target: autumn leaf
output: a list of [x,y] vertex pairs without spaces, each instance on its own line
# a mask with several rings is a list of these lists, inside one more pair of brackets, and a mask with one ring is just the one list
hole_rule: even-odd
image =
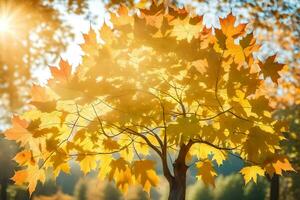
[[41,102],[49,101],[49,97],[50,98],[48,94],[47,93],[46,88],[41,86],[35,85],[33,85],[31,89],[31,93],[32,101]]
[[172,31],[171,35],[176,37],[177,40],[187,40],[189,43],[193,38],[197,38],[199,36],[199,32],[202,30],[203,26],[201,23],[197,24],[194,25],[189,23],[189,19],[188,18],[185,20],[180,20],[174,21],[174,27]]
[[13,140],[21,144],[20,145],[20,146],[24,146],[29,142],[30,142],[32,138],[31,135],[26,129],[27,128],[29,124],[26,120],[20,119],[20,117],[18,116],[14,116],[12,119],[12,128],[9,129],[5,131],[4,136],[5,134],[6,139],[11,140]]
[[29,162],[29,164],[30,164],[34,165],[35,163],[35,161],[32,155],[32,152],[27,150],[23,150],[23,151],[18,152],[14,158],[13,158],[19,165],[23,165]]
[[92,170],[96,168],[97,165],[96,160],[94,155],[86,155],[82,154],[84,155],[80,155],[77,157],[77,161],[79,162],[81,170],[86,174]]
[[34,105],[37,108],[43,112],[50,112],[54,110],[56,106],[56,103],[53,97],[50,96],[48,92],[46,87],[39,86],[37,85],[33,85],[31,91],[31,100],[30,104]]
[[25,183],[28,183],[28,188],[30,195],[32,194],[35,189],[38,182],[39,181],[43,183],[45,182],[45,175],[44,171],[39,169],[37,166],[34,166],[27,169],[16,171],[14,175],[11,179],[16,183],[14,184],[21,185]]
[[201,161],[197,163],[196,164],[196,168],[198,169],[197,178],[201,180],[207,185],[215,186],[215,176],[217,175],[212,165],[211,161],[207,160],[208,161]]
[[108,139],[104,139],[102,145],[103,143],[104,149],[110,150],[111,151],[116,150],[120,148],[120,146],[116,141],[111,139],[112,138],[106,138]]
[[157,186],[158,184],[159,179],[155,171],[154,165],[155,165],[154,161],[148,160],[141,160],[139,161],[135,161],[133,164],[132,168],[132,172],[134,175],[136,180],[143,186],[144,190],[148,193],[150,193],[150,188],[153,186]]
[[122,158],[120,158],[116,160],[112,160],[110,164],[110,171],[108,175],[109,180],[115,180],[117,187],[122,190],[120,191],[127,192],[129,185],[132,184],[132,175],[131,170],[128,165],[128,163]]
[[[45,171],[39,168],[39,166],[35,166],[28,168],[28,191],[31,196],[34,191],[38,182],[42,182],[40,183],[44,184],[46,179]],[[30,177],[29,175],[30,173]]]
[[16,183],[14,184],[20,185],[25,184],[23,183],[27,182],[28,173],[27,170],[18,170],[20,171],[16,171],[14,175],[11,179]]
[[259,61],[259,66],[261,70],[261,71],[265,78],[268,77],[270,77],[271,78],[273,82],[277,83],[279,78],[280,78],[279,71],[283,69],[284,65],[277,62],[275,62],[276,54],[275,55],[268,57],[264,63],[260,62]]
[[220,23],[222,32],[228,37],[236,38],[237,37],[244,34],[245,29],[246,25],[247,24],[240,24],[236,26],[235,27],[236,17],[231,14],[233,13],[230,13],[225,19],[220,18]]
[[256,184],[257,180],[257,176],[259,176],[257,175],[264,176],[265,171],[259,166],[250,166],[248,167],[244,167],[240,172],[244,177],[245,183],[246,185],[249,181],[253,180]]
[[97,36],[95,31],[94,31],[91,26],[88,32],[88,33],[83,34],[83,37],[85,42],[82,44],[80,46],[84,52],[88,55],[94,56],[92,55],[97,55],[98,48],[97,47],[98,42],[97,41]]
[[273,176],[274,173],[280,175],[282,175],[282,172],[285,171],[295,171],[295,170],[290,163],[287,158],[283,157],[278,157],[274,159],[273,158],[272,162],[268,163],[265,167],[266,172],[271,176]]
[[59,68],[55,67],[50,67],[50,70],[52,75],[54,79],[63,83],[68,82],[70,77],[72,68],[70,64],[66,61],[62,59],[61,59],[59,63]]

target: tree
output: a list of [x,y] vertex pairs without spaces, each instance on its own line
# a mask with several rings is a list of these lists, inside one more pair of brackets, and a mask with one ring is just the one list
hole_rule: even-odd
[[216,188],[208,187],[200,183],[196,183],[188,187],[188,191],[187,200],[225,200],[229,199],[242,200],[262,200],[266,199],[267,182],[262,180],[256,184],[253,183],[249,184],[245,187],[243,185],[243,181],[241,176],[237,174],[226,176],[219,176],[216,180]]
[[[203,26],[201,16],[191,15],[187,10],[161,4],[153,3],[149,9],[141,9],[139,14],[129,15],[127,7],[121,6],[116,14],[111,13],[112,29],[105,24],[100,31],[101,41],[97,41],[97,33],[93,30],[84,35],[85,42],[81,46],[84,52],[83,60],[74,73],[67,61],[61,60],[58,67],[51,67],[52,78],[48,82],[47,86],[33,86],[31,103],[34,107],[20,116],[14,116],[12,120],[13,126],[5,132],[5,138],[16,141],[26,149],[18,154],[16,160],[24,168],[16,172],[13,179],[17,184],[27,183],[31,194],[38,181],[45,182],[45,171],[51,169],[54,177],[61,171],[69,172],[68,161],[72,159],[78,161],[84,174],[97,169],[101,179],[107,178],[114,181],[120,190],[125,192],[131,184],[141,184],[146,192],[158,183],[159,179],[155,171],[155,160],[162,165],[163,173],[170,185],[169,200],[185,199],[186,184],[186,172],[192,165],[198,169],[198,178],[208,185],[214,185],[214,179],[217,174],[214,169],[214,164],[221,165],[228,155],[232,154],[244,160],[247,164],[241,171],[247,184],[251,180],[256,182],[257,176],[267,174],[272,175],[293,170],[287,158],[277,153],[280,148],[279,144],[284,138],[281,132],[285,127],[280,121],[272,119],[273,108],[268,105],[269,101],[258,92],[265,79],[270,78],[275,84],[284,65],[275,61],[276,56],[269,57],[264,62],[256,59],[253,55],[259,48],[252,33],[245,33],[246,24],[235,25],[235,17],[231,14],[220,20],[221,28],[208,29]],[[150,159],[148,155],[154,153],[159,159]],[[197,161],[193,162],[193,156]]]
[[3,139],[3,136],[0,136],[0,145],[2,150],[0,152],[0,164],[1,162],[0,169],[1,173],[0,173],[1,193],[1,197],[0,195],[1,200],[3,200],[7,199],[7,195],[6,191],[9,184],[10,182],[11,184],[10,176],[11,178],[13,174],[13,170],[12,170],[15,166],[16,164],[11,161],[17,151],[16,146],[16,145],[9,141]]

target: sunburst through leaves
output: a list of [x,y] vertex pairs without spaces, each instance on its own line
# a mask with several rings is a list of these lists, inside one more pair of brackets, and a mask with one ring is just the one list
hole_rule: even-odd
[[[221,28],[207,29],[203,24],[201,16],[193,15],[184,9],[153,3],[149,9],[140,9],[140,14],[129,15],[127,7],[121,6],[117,13],[111,13],[112,28],[105,25],[98,31],[102,41],[97,41],[97,33],[91,29],[84,37],[84,43],[80,45],[84,53],[81,63],[73,74],[70,65],[62,59],[58,67],[50,67],[52,77],[46,86],[32,86],[32,109],[22,115],[13,117],[13,127],[5,132],[7,139],[17,141],[24,150],[17,155],[15,159],[22,168],[13,178],[17,184],[28,183],[30,192],[34,191],[37,181],[44,182],[46,171],[52,171],[54,178],[62,171],[69,173],[69,160],[76,160],[85,174],[93,170],[99,171],[99,178],[112,180],[125,193],[130,185],[141,184],[146,192],[158,185],[159,179],[155,168],[158,162],[162,165],[163,174],[170,184],[170,199],[184,199],[185,195],[186,172],[192,165],[199,169],[197,177],[208,185],[214,185],[214,179],[217,175],[214,167],[223,163],[231,153],[245,161],[246,165],[241,171],[245,178],[246,183],[252,180],[256,182],[258,176],[280,174],[284,171],[294,170],[286,158],[277,154],[280,141],[284,139],[282,133],[285,129],[284,124],[271,118],[273,109],[268,105],[269,101],[258,92],[265,79],[269,78],[276,83],[283,65],[277,63],[274,56],[263,62],[256,59],[252,54],[260,49],[252,33],[245,32],[246,24],[235,25],[235,17],[231,14],[220,20]],[[27,174],[36,174],[34,178]]]

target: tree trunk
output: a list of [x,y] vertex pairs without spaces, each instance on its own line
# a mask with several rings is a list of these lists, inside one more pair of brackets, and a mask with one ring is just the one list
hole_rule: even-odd
[[185,162],[186,158],[186,156],[189,150],[193,143],[191,140],[186,144],[182,144],[179,151],[178,156],[174,163],[173,164],[173,169],[174,175],[172,175],[168,167],[167,158],[166,148],[164,148],[162,154],[161,158],[162,158],[163,169],[164,175],[168,181],[170,187],[168,200],[185,200],[186,192],[186,173],[188,169],[188,167]]
[[2,181],[1,186],[1,200],[7,200],[7,189],[8,185],[6,181],[4,181],[6,180]]
[[174,168],[174,178],[173,176],[170,182],[169,180],[170,190],[169,196],[168,200],[185,200],[186,190],[186,173],[188,168],[185,164],[185,162],[179,161],[178,160],[173,164]]
[[271,185],[270,194],[270,200],[279,200],[279,176],[276,174],[274,174],[270,181]]

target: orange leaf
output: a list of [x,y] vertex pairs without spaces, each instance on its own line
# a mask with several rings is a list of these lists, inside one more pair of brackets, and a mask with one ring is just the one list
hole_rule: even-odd
[[36,101],[40,102],[49,101],[49,97],[46,92],[46,88],[44,87],[39,86],[34,84],[31,88],[31,93],[32,101]]
[[18,116],[14,116],[12,119],[12,128],[9,129],[5,131],[4,136],[5,134],[6,139],[11,140],[22,143],[20,145],[20,146],[24,146],[32,139],[31,134],[25,129],[28,127],[29,123],[25,120],[20,119]]
[[25,184],[23,183],[27,182],[28,173],[27,170],[18,170],[20,171],[16,171],[14,175],[11,179],[16,183],[14,184],[20,185]]
[[265,169],[270,176],[272,176],[275,172],[275,174],[282,175],[282,171],[295,171],[293,167],[291,165],[287,158],[281,157],[275,159],[270,163],[268,163],[265,167]]
[[236,20],[236,17],[231,14],[233,13],[230,13],[226,18],[222,19],[220,17],[220,23],[222,31],[227,37],[230,37],[235,38],[245,33],[245,28],[247,24],[239,24],[239,25],[235,27],[234,25]]
[[31,164],[35,164],[34,160],[32,156],[32,152],[27,150],[23,150],[23,151],[17,153],[15,157],[13,158],[19,165],[23,165],[28,162],[31,162]]
[[278,72],[283,69],[284,65],[285,64],[279,64],[279,63],[274,61],[276,57],[276,53],[275,55],[271,56],[266,59],[265,63],[259,62],[259,66],[264,76],[264,78],[269,77],[273,80],[272,81],[277,83],[278,80],[280,76]]
[[71,74],[72,67],[71,66],[68,62],[62,59],[61,59],[59,64],[59,68],[55,67],[50,67],[50,69],[51,73],[55,80],[56,80],[63,83],[68,81]]

